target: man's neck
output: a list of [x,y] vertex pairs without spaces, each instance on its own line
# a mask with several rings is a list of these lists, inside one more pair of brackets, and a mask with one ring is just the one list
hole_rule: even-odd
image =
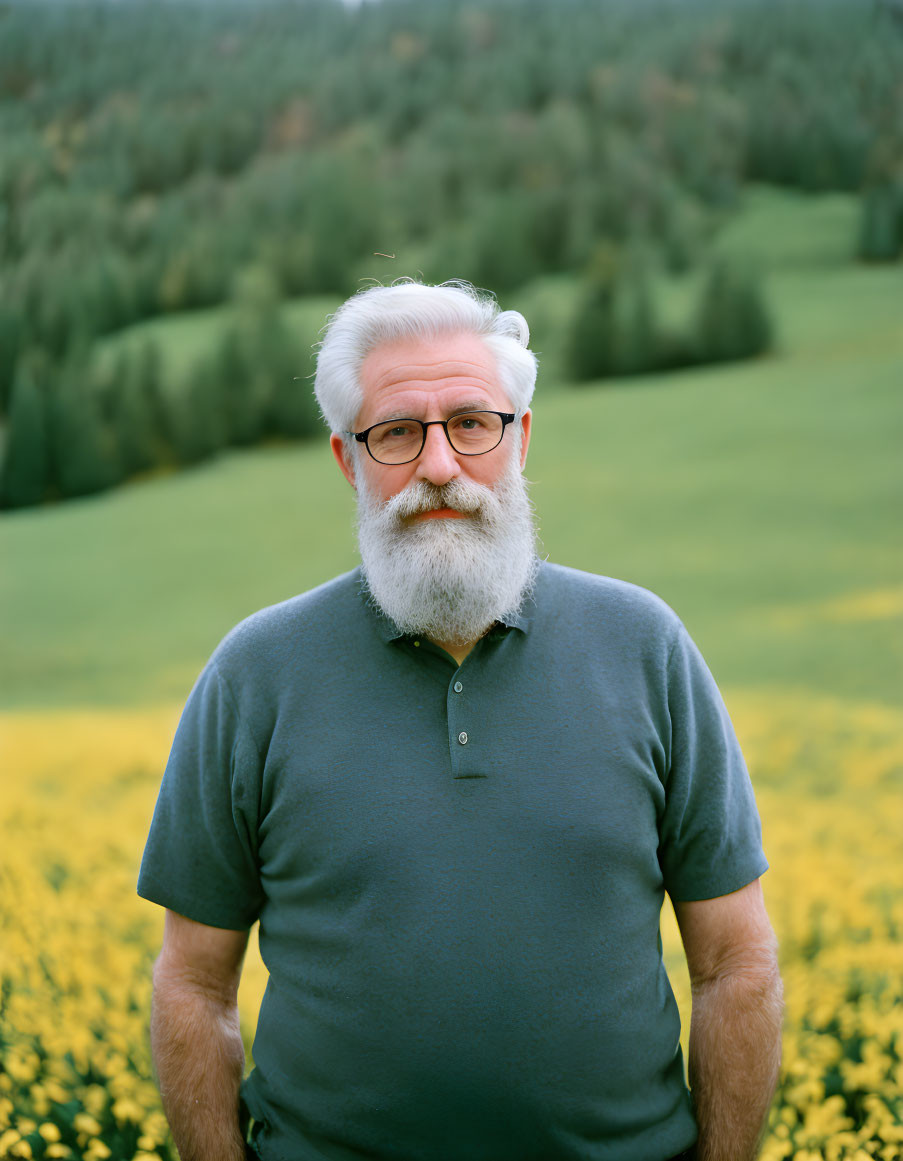
[[477,643],[476,641],[464,644],[450,644],[432,639],[434,644],[453,657],[460,667],[464,660]]

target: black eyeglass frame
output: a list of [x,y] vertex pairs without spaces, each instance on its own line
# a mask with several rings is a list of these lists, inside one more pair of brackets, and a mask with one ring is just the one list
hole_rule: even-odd
[[[409,417],[402,417],[377,423],[360,432],[346,432],[358,442],[363,443],[374,462],[387,466],[400,466],[414,461],[420,456],[425,445],[428,426],[442,425],[448,444],[456,454],[475,456],[486,454],[500,445],[508,425],[514,422],[518,413],[508,413],[483,409],[463,412],[452,416],[445,420],[423,421]],[[418,423],[421,428],[421,443],[415,455],[403,461],[388,463],[377,458],[370,449],[368,438],[372,431],[388,423]],[[463,452],[456,448],[449,434],[448,424],[465,416],[489,414],[497,416],[503,421],[499,439],[495,445],[478,452]]]

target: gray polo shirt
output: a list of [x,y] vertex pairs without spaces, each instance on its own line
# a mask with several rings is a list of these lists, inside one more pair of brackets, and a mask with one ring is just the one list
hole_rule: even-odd
[[260,948],[270,973],[244,1097],[261,1130],[257,1143],[264,1161],[362,1161],[660,1161],[688,1147],[697,1136],[683,1076],[677,1008],[663,967],[658,919],[665,891],[681,901],[712,897],[738,890],[766,870],[753,794],[732,727],[712,677],[676,615],[657,598],[638,587],[545,563],[523,612],[482,639],[461,666],[427,640],[405,637],[367,602],[358,571],[248,618],[225,638],[200,676],[180,721],[142,864],[139,894],[209,926],[243,929],[260,920]]

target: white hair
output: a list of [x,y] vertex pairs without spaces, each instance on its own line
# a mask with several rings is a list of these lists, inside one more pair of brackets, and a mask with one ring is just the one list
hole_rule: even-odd
[[360,377],[361,365],[369,352],[383,343],[405,339],[434,338],[442,334],[475,334],[483,339],[496,361],[500,384],[517,414],[528,409],[536,383],[537,359],[528,348],[529,328],[523,316],[515,311],[501,311],[494,297],[460,280],[432,286],[410,280],[403,280],[388,286],[367,287],[347,300],[330,319],[317,358],[315,393],[325,421],[333,432],[346,433],[352,431],[364,400]]

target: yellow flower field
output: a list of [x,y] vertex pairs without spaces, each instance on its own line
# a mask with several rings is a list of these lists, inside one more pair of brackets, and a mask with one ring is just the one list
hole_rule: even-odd
[[[135,896],[137,867],[177,711],[24,712],[0,717],[0,765],[4,772],[0,868],[0,1158],[84,1158],[90,1161],[148,1161],[175,1157],[152,1081],[147,1038],[151,965],[161,934],[161,914]],[[901,1161],[903,1149],[903,714],[878,705],[856,705],[789,692],[771,695],[734,693],[728,700],[756,783],[771,870],[764,879],[769,907],[780,938],[787,1005],[783,1074],[762,1161]],[[255,949],[249,957],[240,998],[248,1042],[266,975]],[[688,1013],[688,991],[671,914],[664,921],[665,949],[683,1012]]]

